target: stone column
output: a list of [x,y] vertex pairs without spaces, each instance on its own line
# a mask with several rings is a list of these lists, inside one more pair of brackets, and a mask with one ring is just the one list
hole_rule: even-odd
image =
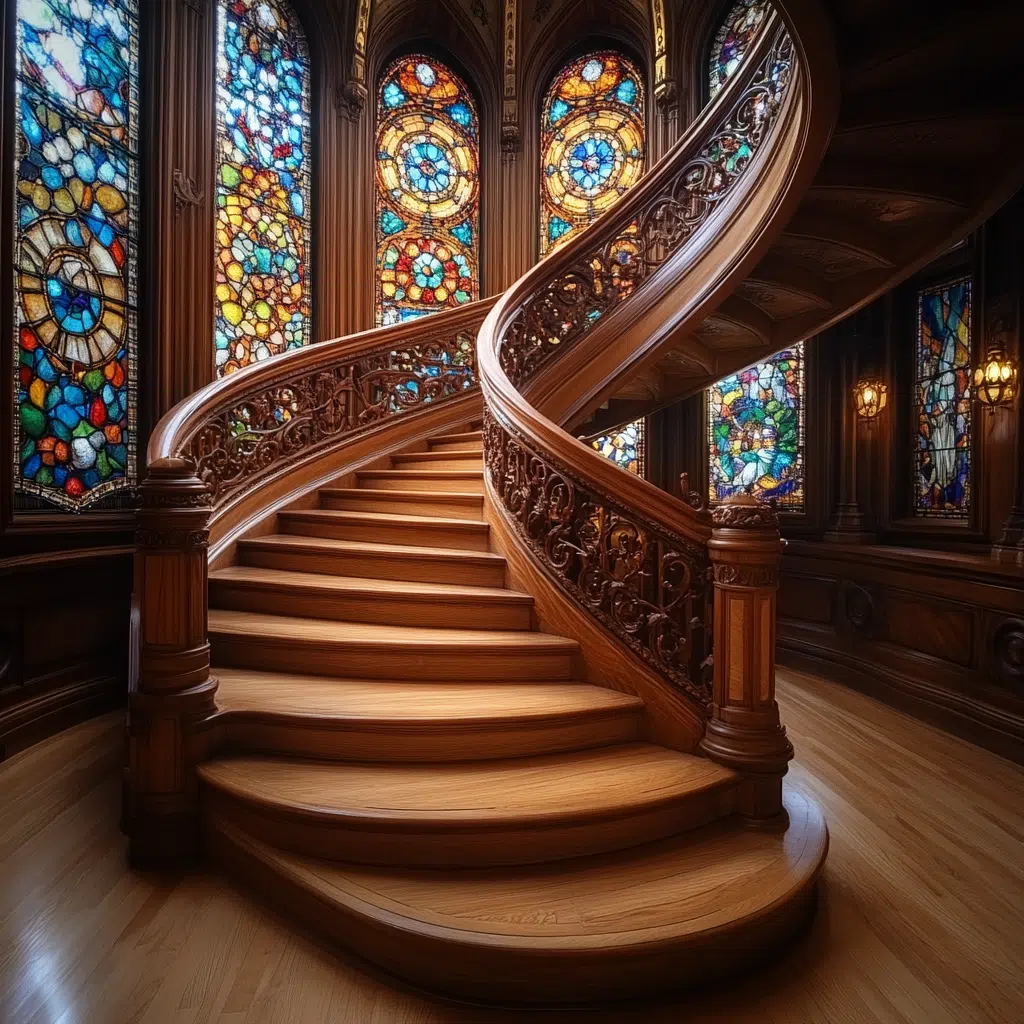
[[124,823],[130,839],[130,859],[137,865],[171,865],[186,862],[196,856],[199,846],[198,794],[195,766],[199,758],[195,726],[215,711],[216,680],[210,675],[210,650],[207,632],[207,544],[212,495],[196,476],[193,465],[185,459],[161,459],[152,464],[141,490],[134,586],[140,610],[139,674],[137,687],[129,696],[129,766]]
[[775,648],[776,600],[782,543],[774,510],[743,494],[727,500],[713,510],[713,534],[709,545],[714,577],[714,672],[712,713],[700,747],[708,757],[745,775],[738,810],[753,823],[766,827],[785,827],[786,820],[782,802],[782,780],[794,751],[780,722],[775,695]]

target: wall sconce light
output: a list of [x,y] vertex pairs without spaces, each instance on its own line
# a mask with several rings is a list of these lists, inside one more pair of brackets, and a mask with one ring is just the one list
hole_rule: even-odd
[[974,370],[974,385],[976,397],[991,410],[998,406],[1007,405],[1013,401],[1017,393],[1018,370],[1016,363],[997,342],[990,349],[982,365]]
[[873,419],[885,408],[887,401],[887,385],[878,378],[861,378],[854,387],[854,396],[856,411],[858,416],[868,419]]

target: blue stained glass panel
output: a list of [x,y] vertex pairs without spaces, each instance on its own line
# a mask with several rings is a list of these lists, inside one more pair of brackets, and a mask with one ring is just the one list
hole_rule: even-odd
[[311,339],[310,236],[311,141],[309,56],[302,28],[286,0],[222,0],[218,8],[218,47],[215,296],[215,356],[218,373],[222,375],[292,348],[308,344]]
[[918,298],[918,334],[916,358],[915,403],[917,418],[915,464],[915,515],[964,520],[969,515],[971,494],[971,337],[972,283],[970,278],[964,278],[920,291]]
[[707,391],[709,486],[709,498],[712,503],[746,492],[765,502],[774,501],[780,509],[793,512],[803,511],[805,501],[804,448],[804,347],[800,344],[765,361],[722,379]]
[[104,498],[115,504],[128,499],[136,478],[136,262],[138,219],[138,12],[136,0],[17,0],[15,230],[15,490],[21,505],[42,501],[77,511]]
[[609,434],[598,438],[592,442],[592,447],[621,468],[638,476],[645,476],[645,420],[641,418]]

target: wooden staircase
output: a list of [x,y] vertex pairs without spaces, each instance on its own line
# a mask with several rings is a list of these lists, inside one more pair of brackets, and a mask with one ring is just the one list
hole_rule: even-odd
[[577,640],[538,631],[532,597],[506,588],[506,561],[490,549],[479,431],[442,435],[319,491],[317,507],[278,512],[277,533],[240,539],[235,564],[210,573],[209,634],[217,682],[217,755],[199,765],[200,802],[207,848],[229,871],[340,945],[415,983],[461,997],[535,1003],[589,1001],[657,991],[714,975],[767,955],[809,916],[812,888],[827,845],[827,829],[812,803],[787,791],[788,830],[750,831],[732,816],[740,775],[705,758],[651,744],[645,706],[637,696],[585,682]]

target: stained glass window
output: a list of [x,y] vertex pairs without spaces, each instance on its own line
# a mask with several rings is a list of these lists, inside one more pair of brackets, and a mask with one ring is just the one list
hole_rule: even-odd
[[221,0],[218,10],[218,42],[215,303],[215,356],[218,373],[223,375],[270,356],[309,343],[311,330],[310,245],[310,75],[308,53],[303,31],[286,0]]
[[622,468],[639,476],[645,476],[645,420],[641,418],[615,432],[598,438],[592,442],[593,448]]
[[916,359],[915,405],[917,418],[915,464],[915,514],[926,517],[966,518],[970,508],[971,367],[971,279],[965,278],[920,291],[918,298],[918,337]]
[[566,66],[556,77],[544,100],[541,128],[541,193],[540,252],[542,256],[565,242],[616,203],[643,173],[645,157],[642,78],[635,65],[619,53],[603,51],[585,55]]
[[739,493],[748,493],[765,502],[774,500],[782,511],[803,511],[805,497],[804,403],[804,346],[800,344],[765,361],[721,380],[709,389],[707,394],[709,469],[709,497],[712,503]]
[[376,313],[378,325],[394,324],[472,301],[479,297],[479,123],[474,99],[457,75],[433,58],[412,54],[394,61],[382,75],[377,105],[376,166]]
[[768,0],[738,0],[731,9],[720,27],[712,44],[709,71],[709,91],[712,99],[740,65],[753,38],[762,22],[772,8]]
[[131,488],[136,479],[136,256],[138,217],[138,45],[136,0],[17,0],[15,252],[15,488],[19,495],[75,509]]

